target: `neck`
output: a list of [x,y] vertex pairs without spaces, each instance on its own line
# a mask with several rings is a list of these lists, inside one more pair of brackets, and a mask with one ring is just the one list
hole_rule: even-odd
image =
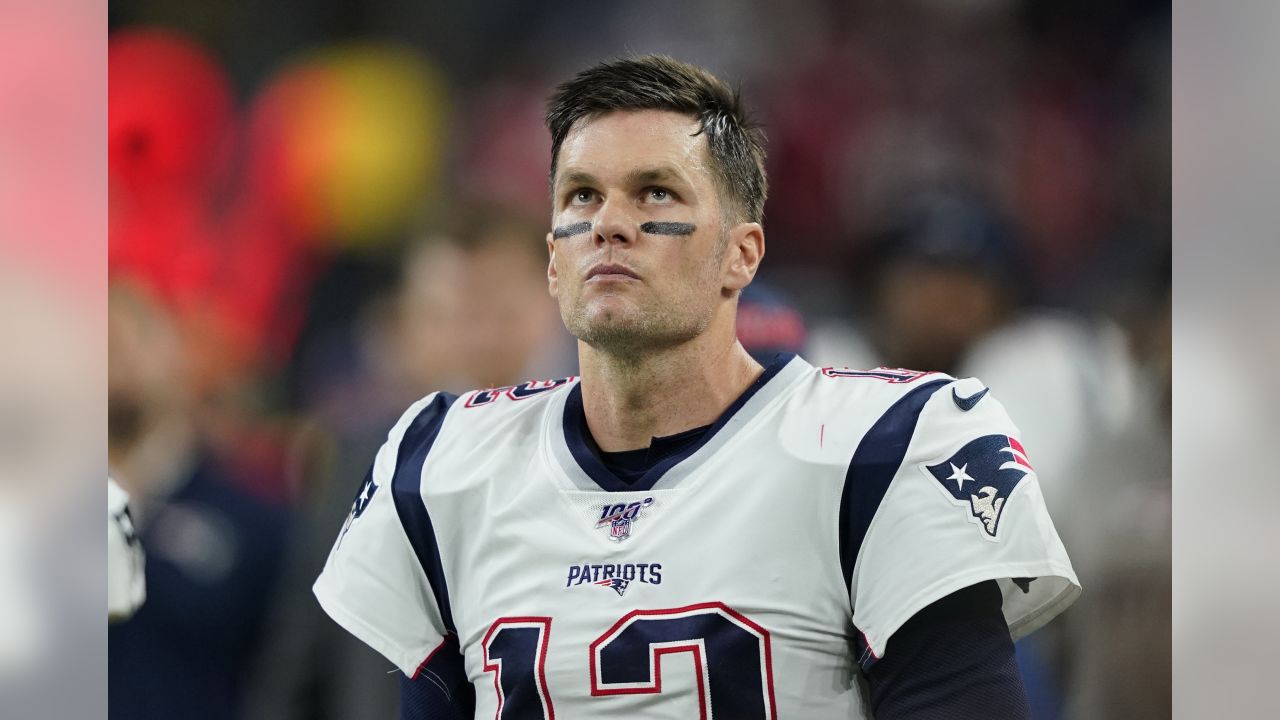
[[671,435],[713,423],[759,376],[763,369],[743,348],[729,326],[728,333],[706,332],[685,343],[638,356],[613,354],[578,341],[583,405],[589,430],[601,451],[612,452],[648,447],[652,438]]

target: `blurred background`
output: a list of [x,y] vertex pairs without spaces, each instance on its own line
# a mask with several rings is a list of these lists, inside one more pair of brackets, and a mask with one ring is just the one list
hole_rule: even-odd
[[402,0],[227,3],[115,0],[108,15],[108,455],[112,474],[130,494],[147,561],[147,602],[132,620],[109,628],[109,711],[118,718],[394,718],[399,689],[390,665],[324,617],[309,592],[374,452],[403,408],[426,392],[502,385],[577,373],[574,348],[545,289],[548,141],[542,104],[554,85],[599,59],[659,51],[702,65],[737,85],[768,137],[767,258],[740,310],[740,338],[759,357],[791,349],[818,365],[901,366],[981,377],[1010,410],[1036,463],[1047,501],[1086,591],[1066,614],[1017,648],[1037,718],[1167,717],[1171,713],[1170,8],[1157,2],[910,1],[897,3],[714,1],[598,4],[478,2],[460,6]]

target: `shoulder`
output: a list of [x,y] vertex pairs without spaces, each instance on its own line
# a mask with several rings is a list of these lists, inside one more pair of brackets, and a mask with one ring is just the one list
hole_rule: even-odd
[[[505,438],[518,437],[540,425],[552,399],[568,391],[579,380],[575,375],[557,379],[530,381],[516,385],[473,390],[458,394],[443,392],[432,393],[412,404],[388,433],[387,445],[393,449],[398,460],[416,454],[424,456],[438,446],[447,446],[451,453],[488,448]],[[446,437],[448,442],[437,442]]]
[[982,380],[974,377],[956,378],[945,373],[916,371],[897,368],[876,368],[869,370],[853,370],[846,368],[821,368],[817,371],[826,380],[839,382],[816,383],[824,388],[822,394],[833,396],[827,401],[832,415],[845,418],[844,422],[854,433],[851,438],[862,457],[879,457],[878,446],[916,462],[950,454],[965,444],[985,438],[1001,438],[1002,447],[1012,444],[1020,447],[1017,438],[1019,431],[990,387]]
[[503,386],[469,391],[461,396],[463,407],[470,409],[485,407],[492,407],[505,414],[517,415],[526,410],[539,404],[538,400],[544,401],[555,395],[555,391],[568,389],[578,382],[578,377],[572,375],[556,379],[527,381],[517,385]]
[[938,388],[921,406],[911,455],[926,455],[933,456],[974,440],[990,436],[1001,436],[1007,446],[1010,441],[1018,445],[1017,437],[1020,433],[994,392],[979,378],[952,379]]
[[520,384],[470,390],[459,394],[441,391],[432,393],[413,403],[402,416],[392,432],[416,424],[443,423],[447,417],[451,425],[497,423],[519,418],[535,408],[539,408],[559,390],[566,390],[578,382],[577,375],[547,380],[531,380]]
[[873,399],[891,402],[909,395],[920,394],[928,395],[942,385],[956,381],[954,377],[941,372],[886,367],[882,366],[866,369],[828,366],[815,369],[814,382],[825,394],[829,394],[841,401],[859,400],[866,401]]
[[1010,425],[1002,406],[984,381],[975,377],[958,378],[942,372],[883,367],[864,369],[828,366],[814,368],[795,392],[804,411],[853,419],[872,424],[911,419],[912,426],[919,420],[938,431],[954,430],[962,434],[975,425]]
[[854,462],[879,462],[880,450],[910,457],[933,457],[987,435],[1015,437],[1020,433],[991,389],[979,378],[956,378],[945,373],[881,367],[862,370],[843,367],[816,367],[796,386],[786,412],[787,425],[820,425],[825,444],[834,444],[841,452],[858,455]]
[[815,420],[824,424],[828,438],[843,445],[856,444],[870,429],[887,417],[916,416],[924,404],[946,386],[955,383],[955,378],[943,373],[883,367],[864,369],[828,366],[813,367],[793,389],[787,415],[789,422],[811,423]]

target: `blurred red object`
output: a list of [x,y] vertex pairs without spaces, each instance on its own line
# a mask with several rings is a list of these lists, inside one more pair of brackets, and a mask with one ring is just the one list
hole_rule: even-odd
[[187,338],[199,351],[202,366],[194,379],[199,392],[212,389],[264,363],[280,363],[287,355],[298,325],[297,306],[289,300],[303,292],[311,275],[302,235],[280,223],[271,198],[259,196],[237,173],[245,151],[231,82],[216,60],[194,41],[168,29],[134,29],[114,34],[109,41],[109,105],[108,136],[110,275],[142,282],[175,312]]
[[158,29],[127,30],[111,36],[108,46],[109,79],[108,142],[109,171],[119,190],[142,200],[153,190],[183,190],[205,192],[226,175],[230,165],[235,115],[231,84],[220,66],[197,44],[173,32]]
[[109,267],[112,275],[127,275],[144,281],[181,310],[205,295],[217,270],[219,247],[207,206],[219,180],[224,180],[230,165],[235,110],[229,81],[219,66],[197,44],[173,32],[149,29],[125,31],[111,37],[108,44],[109,78],[108,87]]

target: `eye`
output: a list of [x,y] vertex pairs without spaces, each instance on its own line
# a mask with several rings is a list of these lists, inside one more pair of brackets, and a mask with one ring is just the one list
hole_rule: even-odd
[[645,192],[645,197],[646,201],[657,204],[666,204],[672,202],[674,195],[668,190],[661,187],[650,187]]
[[595,191],[588,189],[582,188],[573,191],[569,197],[569,205],[585,205],[591,203],[595,197]]

